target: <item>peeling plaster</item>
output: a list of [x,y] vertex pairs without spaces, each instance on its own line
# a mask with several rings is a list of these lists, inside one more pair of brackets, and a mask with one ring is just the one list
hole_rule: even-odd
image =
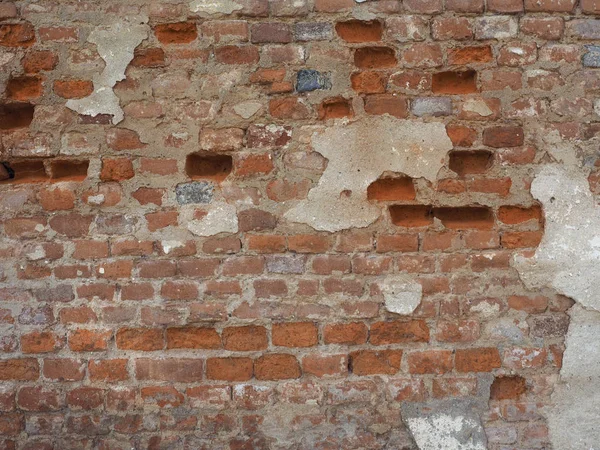
[[393,313],[404,315],[410,315],[420,305],[422,297],[422,287],[420,283],[415,282],[411,276],[401,274],[386,277],[380,286],[384,299],[386,309]]
[[544,236],[532,259],[521,256],[515,257],[513,264],[526,286],[531,289],[537,289],[548,286],[553,288],[559,293],[574,299],[582,305],[600,311],[600,209],[596,204],[587,179],[587,174],[576,165],[577,158],[574,149],[558,146],[550,152],[555,158],[561,160],[562,164],[544,165],[531,184],[532,196],[542,203],[545,217],[545,225]]
[[461,399],[443,400],[433,400],[422,403],[404,402],[401,407],[403,421],[405,422],[419,450],[487,450],[487,437],[481,422],[481,416],[487,414],[490,387],[494,377],[490,374],[479,374],[477,381],[478,390],[475,396]]
[[125,79],[125,71],[134,56],[134,50],[149,34],[148,17],[136,17],[126,21],[120,21],[107,26],[96,27],[89,35],[88,41],[97,45],[98,52],[105,62],[105,67],[101,74],[94,76],[94,91],[90,96],[80,99],[67,100],[66,106],[82,115],[96,116],[100,114],[113,115],[112,123],[116,125],[123,120],[124,114],[119,103],[119,99],[114,92],[113,88],[117,82]]
[[595,343],[600,333],[600,210],[589,187],[586,170],[581,167],[575,145],[560,139],[556,133],[544,138],[544,143],[556,163],[545,165],[535,177],[531,187],[531,194],[542,203],[545,219],[545,233],[532,259],[517,255],[512,262],[524,284],[532,290],[549,287],[577,302],[568,312],[571,318],[566,339],[560,378],[552,394],[552,404],[547,410],[550,439],[555,449],[600,450],[600,394],[597,387],[600,383],[600,349]]
[[301,201],[283,215],[292,222],[305,223],[317,230],[333,232],[351,228],[363,228],[375,222],[381,214],[381,207],[367,201],[367,187],[386,171],[401,173],[414,178],[424,178],[433,182],[442,166],[446,153],[452,149],[452,144],[447,134],[443,123],[402,120],[383,116],[349,124],[340,123],[328,128],[324,132],[313,137],[313,149],[329,160],[327,167],[315,188],[311,189],[306,200]]

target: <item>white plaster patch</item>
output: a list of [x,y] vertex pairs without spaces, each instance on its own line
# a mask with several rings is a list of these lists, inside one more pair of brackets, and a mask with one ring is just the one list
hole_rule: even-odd
[[116,125],[124,119],[124,113],[120,106],[118,97],[113,93],[113,88],[117,82],[125,79],[125,71],[134,56],[134,50],[142,41],[148,37],[149,28],[147,24],[148,17],[136,17],[126,21],[120,21],[107,26],[100,26],[95,28],[88,37],[89,42],[96,44],[98,52],[106,63],[103,72],[93,78],[94,91],[90,96],[80,99],[74,99],[67,101],[66,106],[80,114],[94,116],[101,114],[113,115],[112,123]]
[[416,282],[408,275],[401,274],[399,275],[393,275],[386,277],[380,286],[384,299],[386,309],[393,313],[404,315],[408,315],[414,312],[421,302],[422,296],[422,285]]
[[44,248],[40,245],[36,245],[31,251],[26,254],[27,258],[31,260],[39,260],[45,258],[46,256]]
[[189,5],[192,12],[208,14],[208,15],[219,14],[230,14],[235,11],[240,10],[244,7],[237,2],[230,0],[192,0]]
[[89,204],[97,205],[101,205],[104,203],[105,199],[105,198],[104,194],[96,194],[98,195],[89,196],[87,201],[88,201]]
[[437,415],[426,417],[417,417],[407,419],[408,426],[420,450],[486,450],[486,444],[473,438],[473,432],[482,433],[483,431],[480,423],[473,419],[460,416],[452,416],[444,414],[437,414]]
[[207,213],[202,219],[189,221],[187,227],[191,232],[199,236],[212,236],[221,233],[236,233],[238,229],[237,210],[234,206],[224,202],[215,202],[210,205],[210,208]]
[[348,124],[340,123],[326,129],[320,134],[315,134],[312,141],[315,150],[329,160],[327,167],[315,188],[311,189],[306,200],[300,201],[283,215],[292,222],[305,223],[317,230],[333,232],[351,228],[363,228],[373,223],[381,214],[381,207],[367,201],[367,187],[386,171],[402,173],[413,178],[422,177],[430,181],[434,181],[448,151],[452,149],[452,144],[446,133],[444,124],[439,122],[426,123],[414,120],[401,120],[386,116],[382,116]]
[[168,255],[173,249],[184,247],[185,245],[184,243],[180,241],[170,240],[166,240],[161,242],[162,248],[163,248],[163,252]]

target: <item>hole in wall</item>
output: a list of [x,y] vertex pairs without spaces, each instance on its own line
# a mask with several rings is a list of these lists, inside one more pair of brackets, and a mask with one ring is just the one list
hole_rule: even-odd
[[83,181],[87,176],[89,161],[85,160],[52,160],[49,164],[49,169],[52,181]]
[[449,168],[460,176],[464,176],[470,174],[480,174],[486,172],[493,164],[493,153],[489,151],[451,151],[449,155]]
[[196,153],[196,154],[187,155],[185,169],[186,173],[192,180],[213,180],[211,181],[221,182],[227,178],[231,172],[233,167],[233,160],[231,155],[220,155],[202,154]]
[[385,178],[381,178],[371,183],[367,189],[367,196],[368,200],[383,201],[391,201],[414,200],[416,196],[416,194],[412,178],[408,177],[399,177],[395,178],[387,177]]
[[29,127],[34,117],[34,106],[27,103],[14,103],[10,104],[0,105],[0,130],[10,130]]

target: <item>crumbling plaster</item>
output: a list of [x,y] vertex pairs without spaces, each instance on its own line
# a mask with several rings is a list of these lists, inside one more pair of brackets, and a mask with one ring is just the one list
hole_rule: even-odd
[[134,57],[134,50],[143,40],[147,38],[150,30],[147,17],[133,17],[107,26],[99,26],[90,33],[88,41],[96,45],[99,54],[105,62],[105,69],[93,78],[94,92],[90,95],[81,99],[72,99],[66,102],[66,106],[81,114],[95,117],[100,114],[113,115],[112,123],[116,125],[124,119],[124,113],[120,106],[119,99],[112,90],[118,81],[125,79],[125,70]]
[[285,218],[293,222],[304,223],[317,230],[335,232],[352,228],[363,228],[375,222],[381,216],[382,208],[367,200],[367,187],[385,172],[397,172],[412,177],[434,181],[443,164],[447,152],[452,149],[452,144],[447,134],[443,123],[402,120],[386,116],[348,124],[340,123],[330,127],[313,137],[313,149],[328,159],[328,165],[317,185],[309,191],[307,199],[299,202],[284,214]]
[[532,257],[516,256],[513,263],[525,285],[533,290],[549,287],[577,302],[569,312],[571,318],[565,344],[560,380],[552,395],[552,406],[547,410],[550,438],[554,449],[592,450],[600,448],[600,399],[597,393],[597,387],[600,382],[600,351],[596,344],[600,329],[600,285],[598,273],[600,260],[600,210],[589,187],[586,170],[581,163],[586,153],[586,149],[579,148],[573,143],[561,139],[557,133],[551,133],[540,140],[554,162],[542,166],[531,185],[531,194],[544,205],[545,231],[541,242]]

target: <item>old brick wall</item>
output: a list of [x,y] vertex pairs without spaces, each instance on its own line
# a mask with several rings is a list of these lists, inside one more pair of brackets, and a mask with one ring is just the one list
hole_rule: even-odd
[[[474,413],[486,432],[461,448],[439,435],[440,448],[551,449],[545,412],[559,374],[572,301],[550,289],[527,290],[510,262],[516,254],[531,255],[543,236],[544,211],[528,190],[538,167],[551,160],[543,144],[546,135],[585,145],[599,134],[600,46],[599,0],[232,0],[87,0],[0,1],[0,202],[0,449],[339,449],[418,449],[406,419],[418,407],[461,420]],[[323,157],[324,148],[342,160],[350,153],[370,152],[382,128],[404,130],[406,123],[438,123],[451,144],[442,161],[433,161],[428,145],[400,140],[393,145],[441,167],[433,181],[390,170],[360,192],[339,189],[340,202],[363,196],[361,206],[377,213],[371,224],[334,230],[285,215],[316,203],[308,196],[332,162]],[[422,302],[412,314],[400,315],[386,310],[381,283],[405,273],[422,286]],[[346,130],[355,123],[364,142],[324,141],[315,149],[314,138],[327,130]],[[587,161],[591,192],[600,192],[594,153]],[[336,220],[344,211],[326,203],[318,204]],[[339,179],[361,180],[360,167]]]

